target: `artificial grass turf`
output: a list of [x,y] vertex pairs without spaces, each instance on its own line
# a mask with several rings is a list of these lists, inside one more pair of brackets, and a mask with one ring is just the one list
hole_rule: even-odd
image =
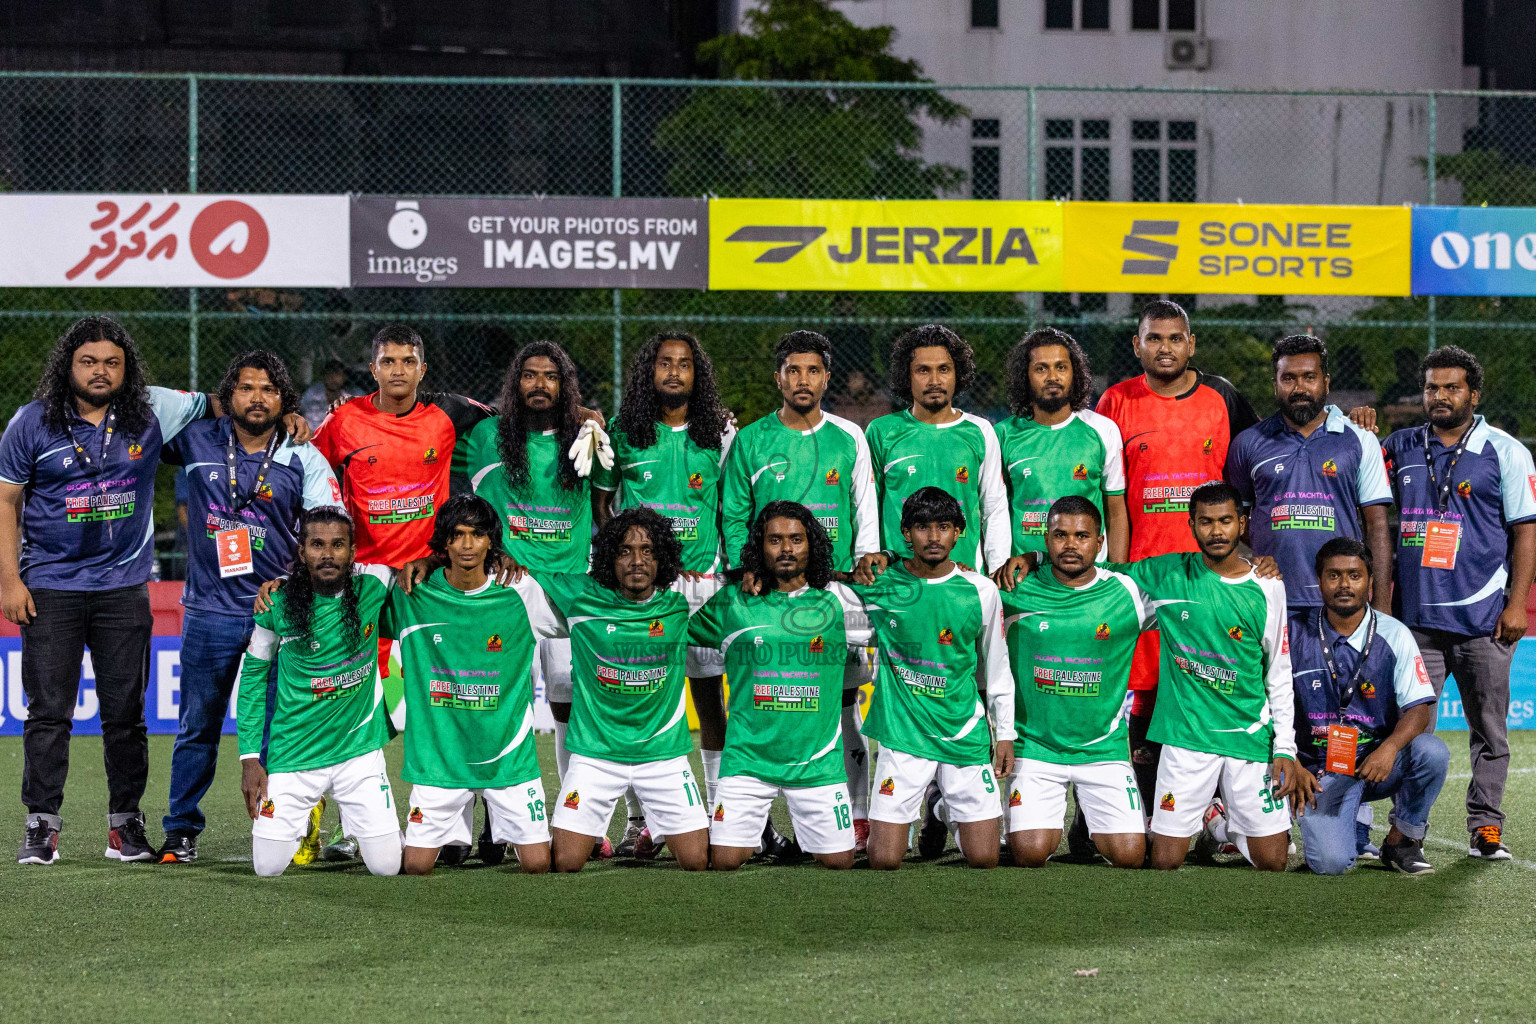
[[[1536,779],[1536,734],[1514,733],[1508,838],[1520,863],[1484,864],[1466,859],[1461,801],[1467,769],[1465,733],[1448,733],[1453,775],[1435,811],[1429,855],[1437,875],[1413,880],[1368,866],[1335,880],[1298,872],[1266,877],[1240,866],[1187,867],[1171,875],[1063,865],[975,873],[950,857],[887,874],[752,865],[733,875],[686,875],[665,858],[651,865],[594,864],[580,876],[525,878],[512,868],[441,870],[427,878],[372,878],[359,866],[292,869],[279,880],[253,877],[233,742],[227,742],[206,808],[210,822],[195,866],[123,865],[105,860],[105,795],[98,738],[75,740],[59,865],[22,868],[9,855],[20,839],[20,740],[0,740],[0,793],[10,794],[13,810],[0,824],[0,1020],[166,1015],[194,1020],[289,1021],[314,1015],[359,1020],[809,1021],[1098,1020],[1224,1021],[1261,1019],[1530,1021],[1536,988],[1531,975],[1536,927]],[[170,737],[155,737],[146,806],[154,839],[169,777]],[[397,740],[386,751],[393,776],[399,771]],[[542,763],[553,765],[547,737],[541,737]],[[395,776],[399,802],[410,792]]]

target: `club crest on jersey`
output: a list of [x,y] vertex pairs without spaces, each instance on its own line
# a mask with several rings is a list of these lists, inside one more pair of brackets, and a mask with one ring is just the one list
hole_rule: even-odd
[[[836,467],[827,471],[825,478],[826,485],[830,486],[834,486],[840,483],[840,474]],[[1533,483],[1533,492],[1536,492],[1536,483]],[[1536,482],[1536,476],[1531,479]]]
[[256,497],[267,502],[272,502],[274,497],[271,485],[264,482],[260,488],[256,491]]
[[894,795],[894,781],[892,777],[888,777],[880,783],[879,794],[883,796],[890,796]]
[[434,465],[438,460],[438,455],[436,447],[428,447],[423,455],[422,461],[424,465]]
[[713,820],[719,822],[723,822],[725,818],[723,803],[717,805],[713,816]]
[[1009,802],[1009,807],[1017,807],[1022,805],[1022,800],[1020,792],[1017,789],[1013,789],[1010,795]]
[[1110,629],[1107,622],[1098,624],[1095,633],[1095,639],[1104,640],[1109,638],[1111,634]]
[[408,819],[411,824],[419,824],[423,823],[423,817],[422,813],[418,807],[412,807]]
[[261,802],[260,813],[260,817],[270,818],[274,818],[274,802],[270,799],[266,799]]
[[142,458],[143,452],[142,446],[135,442],[128,445],[127,451],[129,460],[138,460]]
[[1207,437],[1209,438],[1204,439],[1202,446],[1202,452],[1208,454],[1212,451],[1213,445],[1213,438]]
[[579,791],[573,790],[566,795],[563,805],[566,809],[576,810],[579,809]]
[[1361,696],[1368,699],[1373,698],[1376,694],[1376,689],[1373,683],[1368,680],[1363,680],[1360,686],[1360,692]]
[[945,627],[940,630],[938,636],[938,643],[945,645],[953,645],[954,639],[952,629]]
[[813,654],[820,654],[824,653],[824,640],[821,635],[817,635],[810,640],[809,645],[809,652]]
[[1074,480],[1083,481],[1087,480],[1088,474],[1086,465],[1082,463],[1078,463],[1073,470],[1072,476]]
[[1234,626],[1227,629],[1227,634],[1233,641],[1241,642],[1243,638],[1243,629],[1239,626]]
[[498,634],[493,634],[487,639],[486,650],[489,653],[499,653],[503,650],[502,643],[502,637]]
[[969,483],[969,472],[967,467],[962,466],[956,468],[955,477],[955,482],[962,484]]
[[1328,459],[1323,464],[1321,468],[1321,475],[1328,477],[1337,477],[1338,471],[1336,461],[1332,459]]
[[687,481],[688,488],[693,489],[703,489],[703,479],[700,473],[695,472],[689,474]]
[[660,637],[664,636],[664,625],[661,620],[657,619],[651,621],[649,625],[649,637]]
[[1463,498],[1469,498],[1472,492],[1472,488],[1469,480],[1465,480],[1457,484],[1456,493]]
[[1175,799],[1172,793],[1168,791],[1162,798],[1160,802],[1160,810],[1172,812],[1175,808]]
[[365,625],[363,632],[363,639],[366,640],[372,637],[374,632],[374,623],[369,623]]

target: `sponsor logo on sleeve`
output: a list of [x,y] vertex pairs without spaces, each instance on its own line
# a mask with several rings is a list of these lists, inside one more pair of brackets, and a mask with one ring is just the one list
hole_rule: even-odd
[[1171,792],[1166,792],[1162,798],[1159,805],[1161,810],[1171,812],[1175,810],[1175,798]]
[[578,790],[572,790],[565,797],[563,804],[565,808],[573,810],[579,809],[579,803],[580,799]]
[[423,823],[423,815],[419,807],[412,807],[408,819],[410,824],[419,824]]
[[893,796],[895,788],[893,777],[888,777],[881,782],[878,793],[882,796]]
[[260,816],[266,818],[274,818],[274,803],[270,798],[262,801],[260,809]]

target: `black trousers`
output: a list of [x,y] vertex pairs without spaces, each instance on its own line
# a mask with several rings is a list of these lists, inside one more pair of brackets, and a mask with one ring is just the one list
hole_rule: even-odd
[[137,813],[147,780],[148,746],[144,707],[153,619],[146,584],[134,587],[101,591],[31,590],[37,614],[31,624],[22,626],[22,681],[29,712],[23,728],[24,752],[21,798],[29,813],[59,814],[69,762],[69,743],[79,690],[83,653],[91,649],[104,743],[104,758],[109,794],[109,814]]

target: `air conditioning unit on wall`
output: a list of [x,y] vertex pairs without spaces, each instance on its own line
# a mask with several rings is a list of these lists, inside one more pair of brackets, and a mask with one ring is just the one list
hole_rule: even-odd
[[1167,34],[1165,38],[1165,67],[1170,70],[1207,70],[1211,65],[1211,41],[1202,35],[1190,34]]

